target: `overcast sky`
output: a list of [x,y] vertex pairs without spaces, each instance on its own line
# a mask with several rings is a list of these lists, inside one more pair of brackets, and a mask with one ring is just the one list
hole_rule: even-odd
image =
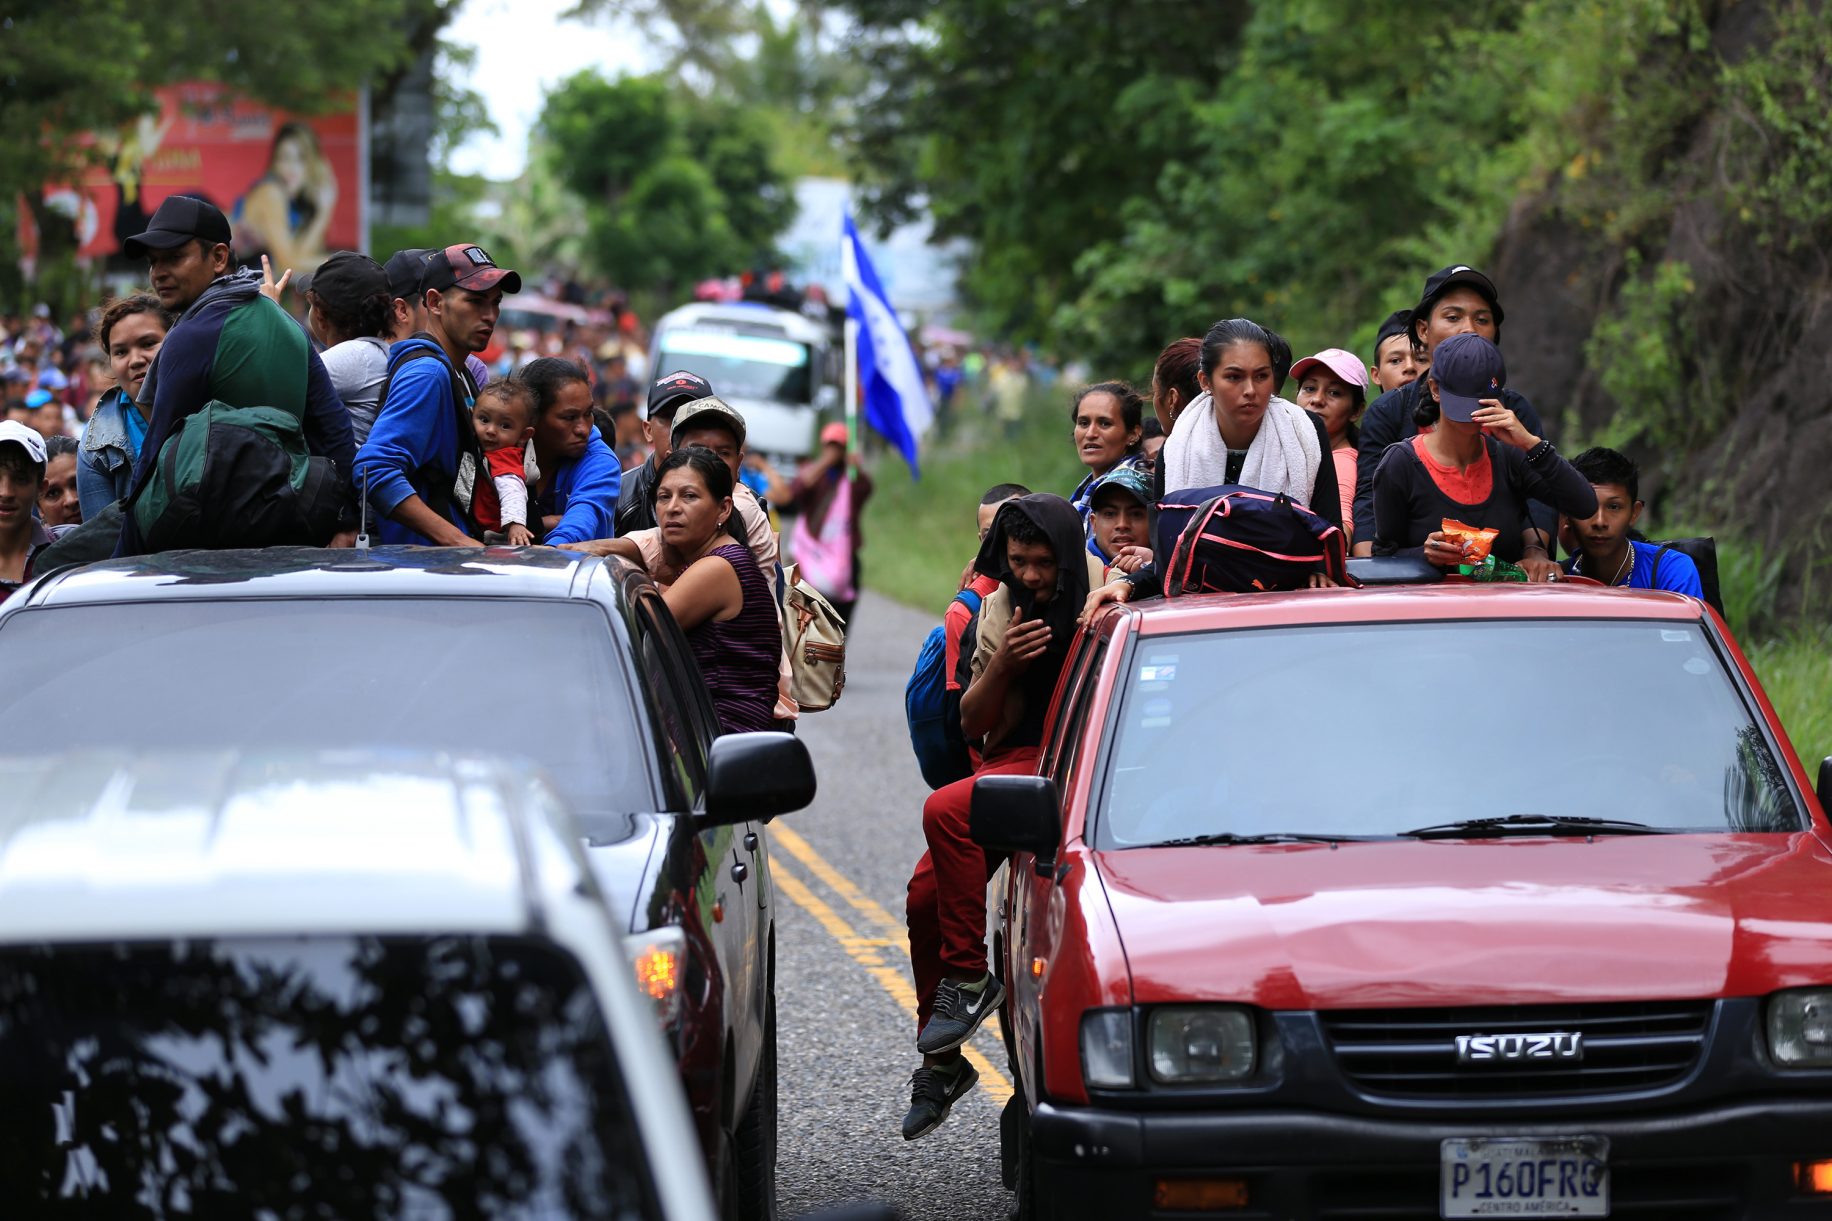
[[477,62],[468,84],[483,96],[501,136],[472,138],[455,153],[452,169],[462,173],[479,173],[498,179],[514,178],[524,166],[528,133],[539,113],[545,90],[583,68],[594,67],[608,76],[649,69],[641,37],[632,27],[604,22],[561,21],[560,14],[572,7],[574,0],[466,0],[444,33],[446,40],[477,48]]

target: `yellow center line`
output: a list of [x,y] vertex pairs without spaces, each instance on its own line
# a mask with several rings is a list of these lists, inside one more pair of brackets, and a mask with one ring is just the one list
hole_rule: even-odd
[[[890,943],[887,939],[861,937],[845,919],[822,899],[797,875],[780,861],[773,863],[772,876],[776,887],[794,903],[808,913],[872,977],[889,996],[913,1018],[918,1008],[916,992],[905,967],[907,957],[900,955],[896,965],[887,964],[878,950]],[[967,1044],[960,1049],[979,1074],[986,1096],[996,1105],[1003,1106],[1012,1096],[1013,1088],[1009,1080],[974,1046]]]
[[[894,941],[889,943],[903,948],[907,958],[907,929],[904,921],[870,897],[822,856],[805,838],[780,822],[771,823],[770,835],[773,845],[781,847],[869,922],[890,934]],[[1003,1038],[998,1015],[987,1017],[984,1028],[1002,1047]]]

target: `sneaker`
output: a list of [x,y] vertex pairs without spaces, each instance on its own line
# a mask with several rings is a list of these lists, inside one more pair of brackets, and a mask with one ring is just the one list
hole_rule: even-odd
[[918,1035],[917,1048],[923,1055],[937,1055],[957,1048],[964,1044],[986,1018],[1000,1007],[1005,996],[1005,988],[989,971],[981,980],[969,985],[946,979],[940,984],[932,1017]]
[[911,1106],[903,1122],[902,1132],[905,1140],[915,1140],[930,1133],[945,1120],[955,1102],[969,1091],[978,1081],[978,1072],[964,1057],[956,1057],[950,1065],[925,1066],[916,1070],[911,1078]]

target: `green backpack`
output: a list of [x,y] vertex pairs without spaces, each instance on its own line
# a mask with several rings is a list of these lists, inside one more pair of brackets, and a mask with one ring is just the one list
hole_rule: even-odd
[[215,400],[186,418],[160,449],[153,471],[130,508],[146,551],[154,552],[193,548],[220,549],[289,545],[324,546],[337,531],[344,496],[332,461],[308,454],[300,420],[284,410],[267,406],[236,408]]

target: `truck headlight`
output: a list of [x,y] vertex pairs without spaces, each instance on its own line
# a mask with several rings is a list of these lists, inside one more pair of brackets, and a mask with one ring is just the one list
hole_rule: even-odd
[[1767,1027],[1771,1052],[1778,1063],[1789,1066],[1832,1067],[1832,989],[1779,992],[1768,1000]]
[[1091,1088],[1129,1088],[1135,1085],[1133,1051],[1132,1016],[1129,1010],[1090,1010],[1083,1015],[1080,1033],[1081,1057],[1085,1083]]
[[1256,1060],[1255,1023],[1251,1012],[1242,1008],[1215,1006],[1191,1007],[1161,1007],[1153,1011],[1148,1022],[1149,1063],[1154,1080],[1169,1084],[1191,1084],[1239,1081],[1252,1074]]

